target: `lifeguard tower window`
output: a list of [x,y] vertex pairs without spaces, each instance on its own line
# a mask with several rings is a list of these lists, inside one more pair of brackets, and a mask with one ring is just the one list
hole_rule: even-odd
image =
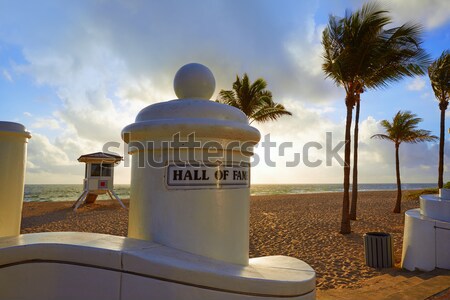
[[99,177],[101,176],[106,177],[110,177],[112,173],[113,164],[92,164],[91,167],[91,177]]

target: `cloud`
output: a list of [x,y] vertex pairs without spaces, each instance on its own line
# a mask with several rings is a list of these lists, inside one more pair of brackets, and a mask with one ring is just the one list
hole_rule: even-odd
[[404,22],[414,21],[423,24],[428,29],[433,29],[446,24],[450,21],[450,2],[446,0],[430,0],[426,1],[418,0],[398,0],[394,1],[386,0],[381,0],[380,3],[390,11],[391,11],[397,21],[405,23]]
[[[150,104],[175,98],[172,88],[172,77],[181,65],[194,61],[206,64],[214,73],[217,83],[216,96],[220,89],[230,89],[236,75],[247,72],[252,80],[261,77],[265,78],[276,101],[284,104],[295,115],[266,124],[255,124],[264,135],[269,133],[276,143],[293,142],[293,149],[287,149],[285,157],[280,157],[277,149],[272,149],[274,158],[282,166],[292,159],[296,152],[302,152],[305,144],[311,141],[326,145],[326,132],[333,132],[333,146],[344,138],[343,89],[335,86],[331,80],[325,80],[321,68],[321,34],[325,25],[315,22],[319,1],[283,1],[283,6],[275,1],[165,1],[98,1],[63,3],[54,2],[34,4],[27,10],[20,9],[20,4],[3,6],[0,12],[0,28],[16,28],[11,31],[0,31],[0,38],[23,49],[23,61],[15,62],[12,69],[18,75],[30,78],[38,86],[44,86],[55,94],[45,105],[52,108],[51,117],[39,109],[23,115],[35,118],[33,136],[29,145],[29,164],[30,180],[35,182],[43,179],[58,180],[57,174],[64,175],[64,180],[83,177],[82,167],[76,160],[81,154],[100,151],[105,143],[111,141],[121,142],[120,132],[123,127],[133,122],[139,110]],[[361,124],[361,181],[380,180],[392,181],[391,145],[369,139],[370,135],[380,130],[376,119],[368,117]],[[336,165],[324,168],[307,168],[303,165],[296,168],[266,168],[262,165],[257,167],[253,177],[258,182],[340,182],[342,178],[342,166]],[[425,147],[418,150],[414,161],[405,160],[405,167],[426,166],[426,159],[435,149]],[[310,159],[325,159],[323,149],[310,148]],[[401,14],[406,2],[394,3],[394,14]],[[127,182],[130,169],[120,168],[117,173]],[[418,78],[410,84],[413,89],[424,88]],[[410,8],[418,11],[426,5],[415,1]],[[424,8],[419,18],[429,19],[428,8]],[[433,8],[443,10],[445,3]],[[445,22],[444,18],[439,18],[438,24]]]
[[[332,159],[331,165],[327,165],[327,144],[332,149],[336,148],[343,139],[344,120],[333,121],[334,110],[326,106],[311,106],[301,102],[290,99],[283,102],[286,108],[293,113],[293,117],[285,116],[274,122],[251,124],[260,130],[262,138],[255,151],[259,163],[252,171],[252,180],[256,183],[319,183],[342,182],[342,167],[336,159]],[[342,158],[344,147],[338,147],[338,153]],[[267,144],[269,140],[276,145],[271,147]],[[331,139],[327,140],[327,134],[331,134]],[[276,168],[271,165],[271,161],[276,164]],[[319,163],[317,167],[312,166]]]
[[[274,123],[256,124],[262,135],[262,139],[255,150],[259,164],[252,170],[252,180],[256,183],[266,182],[275,183],[337,183],[342,182],[342,172],[343,168],[334,157],[330,166],[326,165],[327,153],[327,131],[333,137],[328,142],[331,149],[338,147],[339,143],[344,140],[345,120],[331,121],[332,112],[310,109],[302,105],[292,106],[288,106],[294,114],[293,118],[285,117]],[[370,138],[375,134],[384,132],[379,120],[371,116],[360,121],[359,140],[359,158],[358,162],[359,182],[368,183],[396,183],[395,166],[395,149],[392,142]],[[400,156],[401,178],[404,183],[429,181],[437,177],[437,165],[438,143],[427,143],[411,144],[403,143],[400,147]],[[312,142],[316,145],[307,149],[307,158],[311,163],[321,159],[321,166],[315,167],[309,166],[305,160],[305,146]],[[446,149],[445,168],[450,170],[450,149]],[[277,146],[269,149],[267,144],[264,148],[262,143],[266,138],[266,143],[270,137],[271,142],[275,142]],[[294,162],[297,153],[301,161],[294,167],[289,167],[285,164]],[[285,149],[282,154],[280,151],[280,144],[290,142],[292,146]],[[344,157],[344,147],[341,147],[337,154],[342,158]],[[271,167],[268,163],[269,159],[276,164],[277,168]],[[268,133],[269,137],[265,137]]]
[[3,69],[2,74],[5,79],[10,82],[13,82],[13,79],[11,75],[8,71],[9,70]]
[[[30,126],[33,128],[42,128],[55,129],[59,129],[60,127],[58,120],[51,118],[37,118],[35,122]],[[30,115],[23,113],[27,116],[31,117],[31,113]]]
[[[314,102],[323,103],[342,98],[343,93],[341,88],[336,87],[334,83],[330,80],[325,80],[325,76],[322,70],[322,65],[323,61],[322,57],[323,47],[321,43],[322,33],[326,25],[322,24],[316,24],[313,15],[309,15],[305,20],[304,26],[300,27],[288,37],[285,43],[285,49],[297,70],[292,74],[297,82],[293,83],[289,82],[291,86],[290,87],[293,93],[290,97],[296,96],[297,100],[307,102]],[[293,90],[292,86],[296,86]]]
[[416,77],[407,85],[407,89],[413,91],[420,91],[424,89],[426,85],[426,81],[422,78],[418,77]]
[[[360,182],[366,182],[372,181],[377,182],[395,182],[395,149],[393,143],[385,140],[371,139],[371,136],[378,133],[384,133],[384,129],[377,120],[372,117],[368,117],[367,119],[362,121],[360,126],[359,163]],[[401,143],[399,152],[402,182],[408,183],[415,182],[423,182],[424,178],[430,179],[437,178],[438,142],[433,143],[421,143],[415,144]],[[446,158],[446,168],[450,168],[450,162]],[[450,156],[450,151],[446,150],[445,157]],[[364,177],[369,180],[364,181]]]
[[[282,6],[268,1],[239,3],[239,10],[234,2],[215,2],[193,1],[185,4],[174,1],[160,2],[112,2],[107,5],[103,2],[79,4],[71,13],[71,22],[66,22],[65,18],[55,15],[43,17],[39,26],[23,11],[17,18],[23,36],[8,37],[23,46],[24,63],[15,63],[14,72],[31,77],[37,85],[51,87],[57,95],[60,102],[53,114],[54,119],[38,116],[33,126],[37,133],[46,128],[63,129],[54,139],[43,140],[43,136],[38,136],[39,146],[30,144],[33,153],[37,147],[43,151],[68,150],[67,164],[75,158],[75,151],[83,151],[66,145],[79,145],[98,152],[104,143],[111,141],[121,142],[120,133],[122,128],[133,121],[139,110],[151,103],[173,99],[172,77],[180,66],[193,60],[208,65],[214,72],[217,83],[216,95],[220,89],[229,89],[236,74],[249,73],[251,78],[264,77],[278,102],[287,103],[294,108],[299,101],[329,101],[336,92],[332,84],[322,80],[320,72],[320,61],[311,59],[320,51],[320,32],[322,27],[313,22],[315,5],[289,1]],[[297,10],[309,11],[307,19],[298,19]],[[35,167],[43,166],[35,161],[32,154],[30,160]],[[58,166],[58,161],[47,160],[48,164]],[[43,38],[22,38],[31,34]],[[308,124],[318,123],[316,119],[310,118]],[[38,10],[35,15],[46,15]],[[273,9],[277,9],[278,14],[273,14]],[[296,28],[290,29],[293,21]],[[284,101],[289,97],[296,100]]]
[[[81,183],[84,176],[84,165],[76,160],[82,155],[88,153],[101,151],[103,146],[102,142],[96,141],[92,141],[81,138],[69,130],[65,129],[61,129],[63,133],[51,141],[46,135],[44,135],[32,130],[32,137],[29,141],[28,146],[28,151],[27,172],[26,179],[28,183],[47,183],[56,184]],[[116,175],[116,183],[129,183],[130,168],[124,168],[122,164],[117,170]],[[118,155],[123,155],[123,146],[118,149],[110,148],[111,151],[117,150]]]
[[58,168],[64,168],[72,165],[68,157],[67,153],[49,141],[48,137],[47,137],[38,133],[33,133],[33,135],[29,142],[28,149],[28,158],[32,163],[31,165],[33,169],[41,171],[50,171],[53,167]]

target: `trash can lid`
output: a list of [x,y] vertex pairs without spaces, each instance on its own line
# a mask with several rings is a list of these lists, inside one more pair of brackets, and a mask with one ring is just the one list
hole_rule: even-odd
[[381,232],[369,232],[364,234],[368,236],[372,236],[385,237],[390,236],[390,234],[389,233]]

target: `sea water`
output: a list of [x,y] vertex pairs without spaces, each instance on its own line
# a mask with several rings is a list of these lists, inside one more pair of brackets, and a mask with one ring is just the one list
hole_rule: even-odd
[[[60,201],[75,201],[81,194],[84,187],[80,184],[47,184],[43,185],[25,184],[24,199],[25,202]],[[265,195],[288,194],[322,193],[325,192],[343,192],[342,184],[253,184],[251,187],[251,195]],[[358,184],[358,191],[396,190],[396,184]],[[114,184],[114,192],[122,199],[128,199],[130,196],[130,186],[123,184]],[[413,189],[438,188],[436,184],[424,183],[414,183],[412,184],[402,184],[402,190]],[[99,195],[99,200],[109,199],[109,195]]]

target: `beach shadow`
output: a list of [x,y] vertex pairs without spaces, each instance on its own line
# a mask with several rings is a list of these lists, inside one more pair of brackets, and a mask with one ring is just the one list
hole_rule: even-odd
[[363,247],[364,246],[363,235],[362,233],[354,232],[353,231],[349,234],[342,235],[346,242]]
[[[98,213],[108,212],[120,210],[124,210],[117,202],[107,201],[100,201],[95,203],[83,205],[74,213],[71,202],[61,203],[49,202],[44,206],[40,205],[35,207],[30,205],[24,210],[22,219],[21,230],[24,231],[27,229],[39,226],[40,227],[53,223],[61,222],[68,223],[78,219],[88,217]],[[128,206],[129,202],[127,201],[123,203]]]
[[57,208],[51,211],[46,212],[42,214],[22,217],[21,229],[23,229],[43,224],[55,222],[67,219],[67,216],[72,213],[73,213],[73,211],[71,207],[65,207],[61,208]]
[[[75,213],[81,215],[84,213],[92,212],[94,211],[99,212],[104,211],[119,210],[124,208],[117,202],[112,202],[112,203],[108,201],[107,203],[98,203],[86,204],[80,207]],[[125,205],[128,209],[128,203],[124,202]]]

